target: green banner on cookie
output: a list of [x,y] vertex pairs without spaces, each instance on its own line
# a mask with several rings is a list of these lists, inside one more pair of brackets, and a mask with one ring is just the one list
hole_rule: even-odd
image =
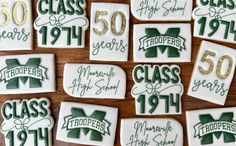
[[31,77],[36,79],[43,80],[43,79],[48,77],[46,77],[46,73],[47,69],[43,67],[39,66],[38,68],[29,66],[20,66],[22,65],[18,66],[8,69],[10,68],[4,68],[4,69],[0,71],[0,80],[3,80],[7,82],[8,81],[14,78],[23,77]]
[[209,134],[217,132],[225,132],[236,135],[236,121],[232,121],[232,123],[224,121],[219,121],[215,122],[211,122],[206,124],[201,124],[201,123],[197,125],[194,127],[195,131],[195,137],[200,136],[198,137],[202,137]]
[[29,82],[30,88],[36,88],[41,87],[41,81],[48,78],[47,77],[46,73],[48,69],[40,65],[41,61],[41,58],[31,58],[29,59],[28,59],[27,63],[23,65],[19,63],[18,59],[6,59],[6,64],[8,65],[4,68],[0,70],[0,82],[3,81],[7,82],[6,88],[9,89],[15,89],[19,88],[19,80],[20,80],[25,84],[28,79],[29,79]]
[[165,33],[166,34],[161,34],[157,28],[146,28],[145,31],[145,36],[139,39],[139,50],[143,50],[145,53],[145,57],[147,58],[151,58],[158,57],[158,53],[159,51],[163,54],[166,50],[167,54],[167,57],[180,57],[180,53],[182,50],[186,50],[185,43],[185,39],[179,35],[181,30],[181,29],[177,27],[175,28],[168,28]]
[[140,39],[140,49],[143,49],[145,51],[150,48],[155,47],[164,46],[168,46],[173,47],[179,50],[185,49],[185,39],[181,37],[177,37],[177,38],[175,37],[162,35],[160,36],[152,37],[148,37],[146,36]]
[[106,133],[109,134],[109,129],[110,123],[109,123],[105,120],[102,121],[102,122],[94,118],[86,117],[79,117],[73,118],[72,116],[68,117],[65,120],[64,126],[67,126],[63,128],[67,128],[69,130],[80,128],[87,128],[95,130],[103,134],[104,136]]

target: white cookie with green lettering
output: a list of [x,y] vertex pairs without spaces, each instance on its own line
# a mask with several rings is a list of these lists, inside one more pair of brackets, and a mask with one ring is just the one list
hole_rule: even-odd
[[181,124],[177,121],[173,119],[163,119],[145,118],[147,119],[142,118],[139,118],[135,119],[122,119],[121,121],[120,140],[121,146],[134,146],[138,145],[149,146],[157,146],[161,145],[170,146],[183,146],[183,129]]
[[66,102],[62,102],[59,117],[57,131],[56,139],[61,141],[78,144],[92,145],[101,146],[113,146],[115,141],[116,129],[118,114],[118,109],[110,107],[94,105],[78,103]]
[[91,10],[91,20],[90,25],[91,23],[90,32],[90,60],[116,61],[127,61],[128,59],[129,37],[129,26],[130,28],[129,22],[130,16],[129,5],[125,4],[109,3],[92,3]]
[[131,0],[131,11],[134,17],[140,20],[147,21],[190,21],[191,19],[192,7],[193,3],[192,0]]
[[65,64],[64,70],[63,85],[65,92],[69,95],[73,97],[88,98],[92,98],[113,99],[123,99],[125,98],[126,88],[126,75],[124,71],[124,70],[117,66],[113,65],[90,64]]
[[55,68],[54,55],[52,54],[27,54],[23,55],[16,55],[0,56],[0,94],[15,94],[34,93],[55,92],[56,88],[55,82]]
[[34,27],[37,32],[37,41],[39,47],[48,48],[85,48],[85,32],[89,25],[89,21],[86,17],[86,0],[45,0],[38,0],[37,5],[37,10],[38,16],[34,23]]
[[182,107],[181,100],[184,90],[183,83],[182,85],[180,74],[181,70],[179,66],[175,65],[167,66],[169,65],[161,65],[163,66],[155,65],[154,66],[148,65],[137,65],[133,70],[132,76],[135,83],[131,90],[131,94],[135,99],[136,115],[163,115],[182,114]]
[[52,146],[52,129],[54,125],[54,121],[51,115],[50,107],[50,103],[48,99],[46,98],[40,98],[38,99],[34,98],[29,100],[25,99],[21,100],[9,100],[4,102],[1,108],[1,114],[4,120],[3,121],[0,127],[0,131],[5,137],[5,146]]
[[228,108],[222,108],[208,109],[189,111],[186,112],[187,125],[188,145],[191,146],[235,146],[236,144],[236,107],[230,107]]
[[10,0],[1,0],[0,3],[0,51],[24,50],[32,50],[33,44],[33,39],[32,41],[33,34],[32,17],[32,13],[31,0],[14,0],[8,1]]
[[234,75],[235,69],[236,54],[236,50],[233,49],[228,47],[212,43],[204,41],[202,41],[198,54],[190,82],[187,95],[188,94],[190,96],[207,101],[217,104],[222,105],[224,105],[226,100],[229,89]]
[[213,40],[222,41],[220,42],[236,43],[236,26],[235,22],[236,12],[236,1],[232,0],[197,0],[197,6],[193,11],[192,16],[194,20],[194,36],[196,37]]
[[133,49],[134,47],[133,54],[134,62],[153,62],[157,63],[168,62],[166,63],[173,62],[190,62],[191,60],[192,45],[191,26],[190,24],[136,24],[135,26],[134,24],[133,39]]

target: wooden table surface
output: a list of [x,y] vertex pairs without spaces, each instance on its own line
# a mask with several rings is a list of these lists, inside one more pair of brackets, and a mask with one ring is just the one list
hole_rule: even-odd
[[[86,45],[84,49],[56,49],[38,48],[37,43],[36,31],[34,34],[34,51],[20,51],[4,52],[0,52],[0,55],[21,54],[44,53],[54,53],[56,57],[56,79],[57,89],[55,93],[36,94],[20,95],[2,95],[0,98],[0,106],[2,106],[3,102],[7,100],[14,99],[26,99],[38,97],[48,97],[51,101],[51,105],[52,115],[55,120],[55,125],[53,131],[53,146],[82,146],[77,144],[72,144],[61,142],[56,140],[55,135],[57,128],[57,121],[60,108],[60,103],[63,101],[68,101],[93,104],[103,105],[108,106],[115,107],[119,108],[119,117],[117,129],[116,134],[115,146],[120,146],[120,122],[121,118],[127,118],[140,117],[135,115],[135,105],[134,98],[131,97],[131,89],[133,85],[132,74],[133,69],[136,64],[132,62],[133,58],[132,55],[133,51],[132,42],[132,29],[133,25],[131,24],[146,23],[136,20],[132,15],[130,20],[131,26],[130,30],[129,61],[127,62],[105,62],[89,61],[89,28],[86,32]],[[112,64],[117,65],[124,69],[127,75],[127,89],[126,96],[125,100],[107,100],[83,99],[73,98],[69,96],[64,92],[62,84],[63,76],[64,63],[95,63]],[[184,130],[184,146],[187,146],[187,140],[185,111],[188,110],[223,107],[218,105],[217,105],[204,101],[193,98],[186,95],[190,79],[194,64],[201,40],[197,38],[193,38],[192,49],[192,63],[178,63],[182,70],[181,74],[182,82],[184,86],[185,91],[182,97],[182,104],[183,114],[175,116],[140,116],[142,117],[149,118],[153,117],[158,118],[174,118],[182,123]],[[236,78],[234,77],[228,96],[226,103],[224,107],[236,106]],[[87,0],[87,17],[90,18],[90,12],[91,2],[101,2],[101,0],[91,0]],[[123,3],[130,4],[130,0],[102,0],[104,2],[110,2]],[[33,15],[34,21],[37,16],[36,9],[36,4],[37,0],[33,0]],[[0,133],[0,146],[4,146],[4,136]],[[236,45],[218,42],[218,43],[226,46],[231,47],[236,49]],[[2,121],[2,117],[0,117],[0,124]]]

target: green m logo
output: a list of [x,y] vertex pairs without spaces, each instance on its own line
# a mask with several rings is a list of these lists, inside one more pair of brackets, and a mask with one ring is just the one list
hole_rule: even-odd
[[185,39],[179,36],[180,30],[180,28],[168,28],[165,34],[161,34],[156,28],[146,28],[145,30],[146,36],[142,37],[144,38],[139,39],[140,43],[140,45],[139,50],[143,50],[145,53],[146,51],[145,56],[147,58],[153,58],[158,57],[158,49],[162,54],[167,50],[168,57],[180,57],[180,51],[184,50],[182,49],[186,50],[185,43]]
[[30,88],[38,88],[42,86],[41,83],[42,80],[47,79],[47,74],[46,76],[47,69],[44,67],[40,66],[41,60],[41,58],[30,58],[25,65],[21,65],[17,59],[7,59],[6,61],[7,67],[0,70],[0,82],[4,81],[7,83],[6,88],[9,89],[18,89],[19,87],[19,81],[21,81],[24,85],[28,79]]
[[103,139],[103,135],[107,134],[110,135],[109,128],[111,124],[106,120],[105,121],[106,112],[102,111],[96,110],[89,116],[86,115],[83,109],[79,108],[72,108],[71,111],[72,115],[70,115],[64,118],[64,123],[62,128],[66,128],[69,131],[67,135],[70,138],[75,138],[79,139],[81,135],[81,132],[83,132],[85,136],[86,135],[90,132],[90,140],[97,141],[102,141]]
[[236,141],[236,121],[233,120],[234,116],[234,113],[230,112],[226,112],[228,113],[223,113],[218,120],[213,119],[211,115],[209,114],[204,115],[200,115],[199,118],[201,122],[198,124],[194,126],[195,132],[195,138],[197,137],[201,139],[201,143],[202,145],[213,144],[213,136],[214,136],[218,139],[222,136],[225,143],[231,143]]

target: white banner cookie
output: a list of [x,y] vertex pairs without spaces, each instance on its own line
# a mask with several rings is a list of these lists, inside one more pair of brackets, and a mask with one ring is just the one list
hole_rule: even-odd
[[5,50],[9,51],[14,50],[32,50],[33,43],[32,40],[33,35],[32,16],[31,0],[1,0],[0,5],[0,51]]
[[224,105],[233,77],[235,69],[235,66],[236,52],[234,49],[219,45],[204,41],[203,41],[200,47],[200,48],[190,82],[188,91],[188,95],[204,100],[218,104],[223,105]]
[[108,3],[92,3],[91,10],[91,16],[90,39],[90,60],[94,60],[117,61],[127,61],[128,59],[129,37],[129,18],[130,20],[129,11],[129,5],[124,4]]
[[126,88],[126,75],[124,71],[119,67],[114,65],[84,64],[66,64],[64,68],[64,72],[63,85],[65,92],[71,96],[75,97],[88,98],[93,98],[114,99],[123,99],[125,98]]
[[192,14],[192,16],[194,20],[194,36],[196,37],[226,42],[232,43],[236,43],[236,26],[235,22],[236,14],[236,4],[235,0],[197,0],[197,6],[194,10]]
[[54,55],[52,54],[28,54],[26,55],[18,55],[0,56],[0,94],[13,94],[30,93],[34,93],[53,92],[56,90],[55,83],[55,70]]
[[232,108],[227,108],[209,109],[190,111],[186,112],[187,117],[187,123],[188,145],[191,146],[235,146],[236,144],[236,107],[230,107]]
[[189,21],[191,20],[192,6],[192,0],[131,0],[131,11],[134,17],[135,17],[140,20],[147,21]]
[[37,31],[38,45],[39,47],[54,48],[85,48],[85,32],[89,25],[88,19],[86,17],[86,9],[85,11],[86,4],[86,0],[52,0],[48,1],[42,0],[38,0],[37,6],[37,10],[38,16],[34,23],[34,27]]
[[180,67],[176,65],[170,65],[172,66],[164,65],[160,66],[156,65],[155,66],[147,65],[137,65],[133,70],[133,79],[135,83],[131,91],[131,95],[135,98],[136,114],[141,115],[155,115],[180,114],[182,113],[181,100],[182,95],[184,90],[183,86],[181,82],[180,73]]
[[115,138],[117,121],[118,111],[118,109],[109,107],[94,105],[76,103],[66,102],[62,102],[59,117],[57,131],[57,137],[56,135],[57,140],[74,143],[79,144],[93,145],[100,146],[113,146]]
[[190,62],[191,60],[192,39],[191,32],[191,28],[190,24],[137,24],[139,25],[134,25],[133,45],[134,51],[133,49],[133,54],[134,62],[158,62],[156,63],[165,62]]
[[140,118],[136,119],[122,119],[121,122],[121,130],[120,134],[121,146],[134,146],[138,145],[149,146],[159,146],[163,145],[168,146],[183,146],[183,129],[181,124],[177,121],[173,119],[147,119]]
[[1,114],[4,120],[0,127],[0,131],[4,134],[5,138],[5,145],[8,146],[52,146],[52,129],[54,125],[54,121],[51,115],[50,107],[50,103],[48,99],[46,98],[38,98],[40,99],[20,100],[11,100],[4,102],[1,108]]

